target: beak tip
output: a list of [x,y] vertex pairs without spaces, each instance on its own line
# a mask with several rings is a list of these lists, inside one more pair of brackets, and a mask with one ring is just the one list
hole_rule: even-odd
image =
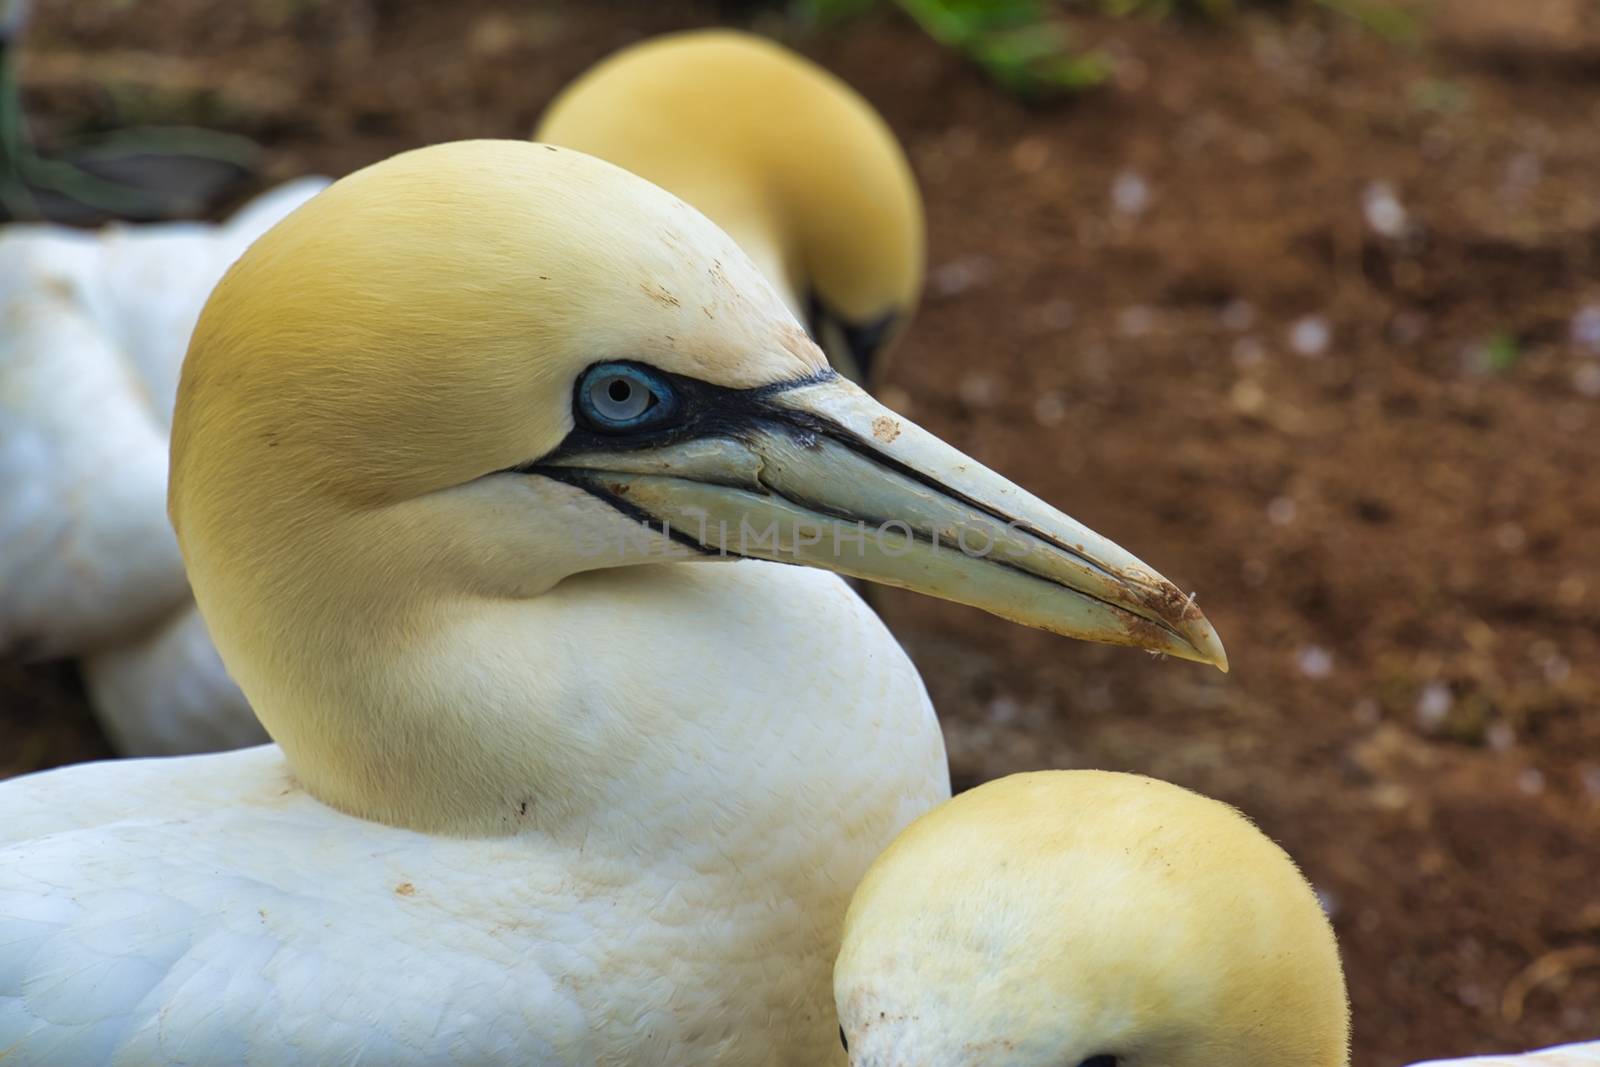
[[1224,674],[1229,673],[1229,659],[1220,638],[1209,621],[1202,616],[1190,624],[1186,635],[1199,655],[1200,660],[1216,667]]

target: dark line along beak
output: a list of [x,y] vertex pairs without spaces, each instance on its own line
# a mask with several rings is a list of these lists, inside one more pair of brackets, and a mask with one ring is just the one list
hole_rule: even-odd
[[609,436],[577,429],[555,453],[521,469],[580,487],[699,553],[763,559],[817,567],[960,602],[1020,623],[1085,640],[1147,649],[1227,669],[1227,656],[1215,631],[1190,598],[1131,554],[881,405],[847,380],[833,376],[741,392],[675,378],[699,394],[688,407],[697,414],[671,430],[641,437]]

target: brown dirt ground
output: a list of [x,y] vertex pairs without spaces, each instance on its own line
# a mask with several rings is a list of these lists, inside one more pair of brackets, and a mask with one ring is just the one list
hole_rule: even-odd
[[[1121,58],[1114,88],[1077,103],[1031,108],[1010,100],[893,16],[808,35],[769,15],[755,22],[838,72],[880,107],[908,146],[932,220],[929,295],[893,369],[893,401],[936,432],[1131,548],[1201,597],[1233,656],[1232,674],[1054,639],[951,606],[889,592],[878,603],[919,664],[945,723],[958,785],[1041,766],[1103,766],[1155,773],[1240,804],[1300,860],[1332,906],[1348,963],[1359,1066],[1600,1036],[1600,859],[1589,849],[1600,827],[1600,482],[1600,339],[1587,348],[1572,330],[1576,312],[1600,304],[1600,58],[1591,0],[1435,0],[1427,45],[1400,48],[1325,14],[1252,15],[1228,27],[1079,18],[1080,31]],[[190,119],[251,135],[267,148],[262,183],[307,171],[342,172],[418,142],[525,134],[555,89],[607,51],[638,37],[727,15],[712,4],[151,0],[131,5],[43,2],[29,39],[28,100],[45,135],[130,121]],[[0,770],[16,772],[104,753],[69,669],[0,664]],[[1404,206],[1405,225],[1381,235],[1363,217],[1384,210],[1379,182]]]

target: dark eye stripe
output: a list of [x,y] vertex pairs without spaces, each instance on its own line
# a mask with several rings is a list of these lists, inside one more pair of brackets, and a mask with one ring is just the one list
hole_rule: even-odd
[[[507,469],[527,474],[544,462],[588,451],[631,450],[662,447],[689,439],[723,436],[740,437],[755,419],[777,415],[787,417],[787,410],[772,409],[765,403],[768,397],[837,377],[830,368],[809,376],[741,389],[717,385],[634,362],[613,361],[594,364],[578,376],[573,395],[573,428],[561,443],[547,454]],[[585,410],[583,394],[593,375],[620,367],[633,369],[658,386],[657,403],[636,422],[623,426],[598,420]]]

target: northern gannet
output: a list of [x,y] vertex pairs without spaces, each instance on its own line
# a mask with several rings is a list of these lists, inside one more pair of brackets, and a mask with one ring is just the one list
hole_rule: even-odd
[[842,1064],[829,979],[847,901],[866,866],[910,820],[949,795],[942,738],[916,671],[880,622],[831,570],[923,590],[1059,633],[1144,647],[1226,667],[1218,637],[1188,598],[1137,559],[890,411],[835,373],[736,244],[692,208],[622,169],[554,145],[489,140],[410,151],[338,181],[255,242],[210,296],[183,367],[173,434],[170,509],[197,601],[225,661],[277,743],[227,754],[82,765],[0,783],[0,1047],[12,1063]]
[[861,385],[880,381],[889,350],[915,309],[922,283],[925,239],[921,199],[908,160],[887,124],[860,95],[831,73],[770,40],[736,31],[708,30],[668,35],[625,48],[592,68],[557,95],[538,126],[536,140],[572,147],[622,166],[693,204],[739,242],[821,346],[836,369]]
[[871,867],[850,904],[834,978],[841,1037],[855,1067],[1343,1067],[1348,1063],[1348,1006],[1334,934],[1313,891],[1287,855],[1235,809],[1170,784],[1136,775],[1095,771],[1047,771],[1005,777],[964,793],[914,822]]
[[265,741],[264,733],[219,661],[193,605],[165,509],[168,439],[182,354],[207,295],[230,263],[261,233],[328,183],[311,177],[284,184],[248,204],[223,225],[189,222],[107,227],[96,233],[37,223],[0,228],[0,654],[81,656],[91,700],[113,744],[126,753],[151,754],[232,748]]

